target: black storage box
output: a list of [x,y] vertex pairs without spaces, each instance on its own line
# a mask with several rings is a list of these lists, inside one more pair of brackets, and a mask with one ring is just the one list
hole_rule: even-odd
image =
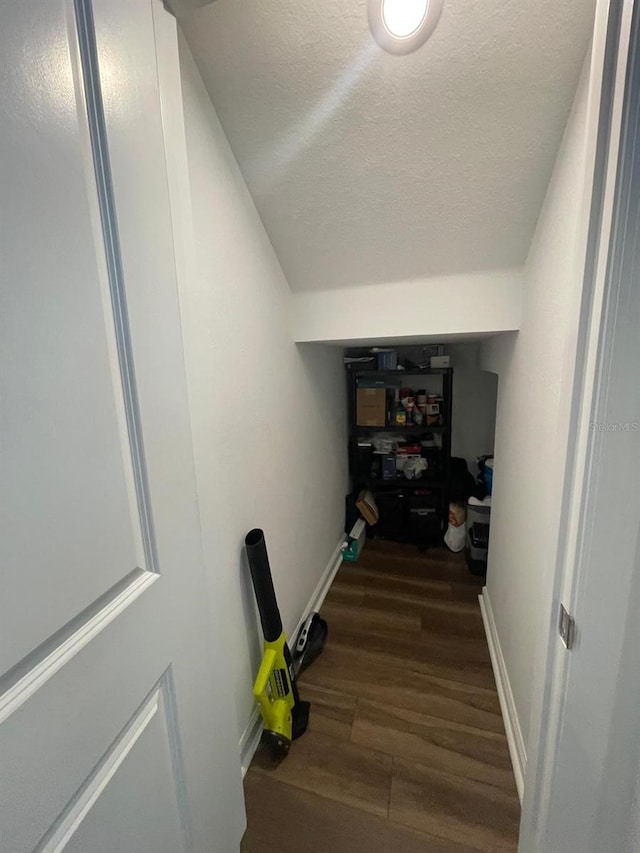
[[442,539],[442,515],[440,505],[440,495],[436,492],[425,492],[411,495],[407,500],[408,508],[407,533],[409,540],[419,545],[427,545],[436,544]]
[[374,535],[387,539],[403,540],[406,535],[405,525],[406,513],[405,498],[401,489],[390,491],[377,491],[376,497],[379,513],[379,520],[373,529]]

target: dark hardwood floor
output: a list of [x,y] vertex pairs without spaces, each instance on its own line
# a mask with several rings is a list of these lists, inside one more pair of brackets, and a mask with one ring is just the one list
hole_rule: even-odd
[[300,680],[300,696],[312,702],[309,731],[293,744],[289,755],[277,768],[269,767],[259,751],[244,781],[249,826],[242,845],[243,853],[479,853],[515,853],[520,811],[499,704],[477,598],[483,583],[469,574],[461,557],[439,549],[420,553],[414,547],[370,540],[358,562],[341,566],[321,611],[330,626],[326,649]]

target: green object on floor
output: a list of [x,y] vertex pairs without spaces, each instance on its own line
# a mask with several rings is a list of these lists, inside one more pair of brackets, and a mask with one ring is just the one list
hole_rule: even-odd
[[344,561],[350,562],[354,562],[358,559],[359,553],[359,549],[358,540],[353,539],[349,544],[343,551],[343,557]]
[[355,562],[358,558],[364,546],[366,539],[366,525],[364,520],[360,518],[355,523],[349,535],[345,549],[343,551],[343,559],[348,562]]

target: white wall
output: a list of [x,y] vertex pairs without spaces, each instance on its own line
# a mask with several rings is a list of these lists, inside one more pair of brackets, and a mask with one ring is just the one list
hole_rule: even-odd
[[248,570],[243,555],[244,534],[255,525],[264,529],[285,630],[293,631],[342,537],[347,480],[345,386],[340,350],[315,345],[297,346],[292,339],[289,324],[290,291],[184,39],[180,36],[181,85],[165,86],[163,106],[178,253],[179,283],[204,549],[211,594],[224,600],[226,647],[210,651],[231,657],[228,712],[235,715],[240,740],[255,709],[251,689],[261,656],[261,637]]
[[480,367],[499,373],[493,504],[487,587],[522,736],[527,743],[537,652],[546,639],[559,528],[558,522],[568,440],[569,408],[584,259],[580,251],[584,221],[582,208],[586,175],[587,109],[590,67],[586,62],[526,265],[521,331],[492,337],[481,345]]
[[292,304],[292,325],[294,340],[301,342],[348,342],[354,340],[381,342],[390,339],[396,342],[433,336],[438,339],[451,335],[503,332],[520,328],[522,300],[522,269],[504,269],[463,275],[452,275],[438,278],[307,292],[294,293]]

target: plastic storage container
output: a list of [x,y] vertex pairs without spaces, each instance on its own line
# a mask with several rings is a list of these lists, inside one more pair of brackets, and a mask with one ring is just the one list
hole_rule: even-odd
[[491,458],[486,460],[483,471],[484,477],[484,481],[488,497],[492,495],[493,468],[494,460]]
[[465,557],[469,570],[473,575],[486,575],[489,535],[490,527],[491,497],[486,497],[483,502],[473,497],[468,500],[467,508]]

